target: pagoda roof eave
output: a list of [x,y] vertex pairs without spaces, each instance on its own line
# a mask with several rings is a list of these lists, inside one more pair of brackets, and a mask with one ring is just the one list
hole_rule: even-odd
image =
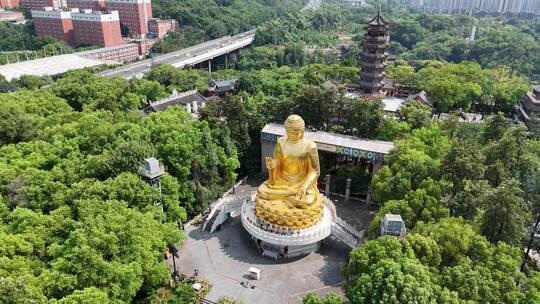
[[381,26],[387,26],[387,24],[384,19],[380,14],[380,11],[368,24],[368,25]]

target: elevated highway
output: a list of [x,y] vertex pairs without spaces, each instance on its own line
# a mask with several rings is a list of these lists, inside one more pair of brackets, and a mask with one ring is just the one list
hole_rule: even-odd
[[190,66],[208,61],[220,56],[245,47],[253,43],[255,35],[255,31],[249,31],[237,35],[224,37],[213,40],[181,50],[157,56],[156,57],[129,64],[113,69],[101,72],[99,75],[109,77],[120,77],[128,79],[141,75],[149,71],[154,67],[163,64],[169,64],[177,68],[182,68],[186,66]]

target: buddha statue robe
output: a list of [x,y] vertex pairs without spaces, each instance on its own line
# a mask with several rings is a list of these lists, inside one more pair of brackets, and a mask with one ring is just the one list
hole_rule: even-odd
[[317,188],[317,182],[320,172],[318,152],[315,142],[304,138],[304,122],[298,115],[290,115],[285,124],[287,136],[279,138],[275,146],[273,158],[267,158],[266,162],[269,172],[269,179],[260,185],[257,192],[256,207],[256,215],[265,221],[275,225],[292,228],[308,228],[319,222],[323,214],[322,197]]

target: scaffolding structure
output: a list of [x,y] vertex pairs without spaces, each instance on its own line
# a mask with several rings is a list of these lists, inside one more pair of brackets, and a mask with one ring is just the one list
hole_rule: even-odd
[[163,165],[161,165],[157,159],[153,157],[144,160],[143,166],[139,170],[139,174],[147,179],[152,187],[154,187],[159,194],[158,199],[154,203],[154,205],[159,206],[163,214],[163,210],[164,212],[163,205],[163,197],[161,188],[161,184],[160,177],[164,174],[165,170]]

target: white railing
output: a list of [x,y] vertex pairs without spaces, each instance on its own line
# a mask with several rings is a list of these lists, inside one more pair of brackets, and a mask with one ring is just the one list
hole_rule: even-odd
[[218,215],[214,221],[210,229],[210,233],[213,233],[218,227],[220,225],[227,220],[230,212],[235,211],[241,211],[241,208],[244,202],[250,199],[250,195],[240,197],[231,197],[223,204],[221,209]]
[[280,234],[270,231],[265,230],[258,224],[254,209],[254,201],[248,201],[243,205],[241,214],[243,226],[251,235],[266,242],[281,245],[303,245],[315,243],[327,237],[331,234],[331,218],[328,216],[330,212],[325,212],[322,222],[314,227],[308,229],[296,230],[290,234],[286,233]]
[[340,226],[335,223],[333,223],[332,228],[332,235],[339,239],[352,248],[358,247],[362,242],[362,238],[358,238],[354,235],[345,230],[343,230],[341,226]]
[[360,246],[363,242],[365,235],[365,230],[358,231],[344,221],[340,218],[336,216],[336,219],[332,226],[332,234],[336,237],[341,240],[352,248]]
[[346,244],[350,247],[352,248],[356,247],[357,242],[356,239],[349,237],[351,236],[347,234],[342,231],[338,226],[334,225],[332,225],[332,235]]
[[271,224],[257,217],[255,211],[255,193],[251,197],[246,199],[241,208],[241,218],[244,228],[254,237],[266,242],[284,246],[291,245],[305,245],[314,243],[327,237],[331,234],[352,248],[360,246],[364,240],[365,230],[358,231],[342,219],[337,216],[334,204],[327,198],[324,199],[324,213],[320,223],[312,227],[304,229],[294,229]]
[[345,243],[352,248],[360,246],[365,236],[365,230],[358,231],[338,216],[337,215],[337,211],[334,204],[328,199],[325,199],[325,204],[331,212],[333,217],[333,221],[331,227],[332,235],[339,239]]
[[202,229],[204,231],[206,228],[208,221],[213,217],[215,213],[221,209],[231,198],[226,196],[231,194],[237,187],[246,182],[248,176],[246,176],[235,184],[234,186],[229,189],[218,199],[213,203],[210,206],[210,211],[205,220],[204,221]]
[[356,238],[361,239],[364,237],[364,231],[358,232],[360,231],[358,231],[347,223],[342,219],[340,217],[336,217],[335,221],[337,225],[341,226],[343,230],[344,230],[355,236]]
[[254,39],[254,35],[241,40],[224,46],[216,49],[210,50],[204,53],[196,55],[190,58],[180,60],[171,64],[174,68],[182,68],[186,66],[191,65],[197,64],[214,58],[225,54],[240,48],[242,48],[252,43]]

